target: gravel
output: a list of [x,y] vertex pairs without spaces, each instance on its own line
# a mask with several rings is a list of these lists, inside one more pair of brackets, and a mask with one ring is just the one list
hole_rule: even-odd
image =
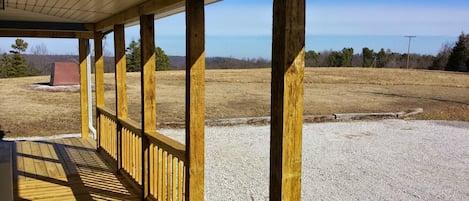
[[[409,121],[392,119],[388,120],[365,122],[343,122],[304,124],[303,131],[302,200],[416,200],[456,200],[465,201],[469,200],[469,122],[441,121]],[[231,127],[206,127],[205,200],[268,200],[269,190],[269,168],[270,126],[233,126]],[[184,129],[162,129],[161,132],[179,141],[184,143]],[[40,140],[79,136],[79,134],[59,135],[60,136],[17,138],[3,140]]]
[[[304,124],[303,135],[302,200],[469,200],[469,122],[423,121],[385,120],[369,122],[345,122]],[[236,126],[232,127],[206,127],[205,200],[268,200],[269,182],[269,126]],[[169,129],[160,131],[179,141],[184,142],[184,130]]]

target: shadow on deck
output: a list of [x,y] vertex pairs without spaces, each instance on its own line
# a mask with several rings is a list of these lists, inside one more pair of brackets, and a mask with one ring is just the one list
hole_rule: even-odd
[[108,165],[99,156],[96,151],[95,141],[78,138],[66,138],[43,141],[21,141],[11,142],[13,154],[13,187],[15,200],[140,200],[139,194],[128,184],[122,176],[116,175]]

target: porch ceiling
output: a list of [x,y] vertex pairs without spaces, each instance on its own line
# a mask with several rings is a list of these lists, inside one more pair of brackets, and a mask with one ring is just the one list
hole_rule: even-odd
[[[129,1],[117,0],[37,0],[33,1],[29,0],[5,0],[5,10],[0,9],[0,30],[33,30],[56,31],[67,31],[62,29],[58,29],[57,26],[62,27],[67,26],[72,31],[83,32],[96,30],[105,32],[111,29],[113,24],[128,24],[137,23],[139,15],[151,14],[155,14],[155,19],[164,17],[184,11],[185,0],[133,0]],[[221,0],[205,0],[206,4],[214,3]]]

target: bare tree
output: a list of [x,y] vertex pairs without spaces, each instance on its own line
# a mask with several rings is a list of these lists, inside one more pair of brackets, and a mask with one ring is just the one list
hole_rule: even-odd
[[29,61],[30,66],[37,69],[41,74],[50,74],[50,63],[51,63],[48,58],[48,51],[46,45],[42,43],[34,46],[30,49],[32,54]]
[[454,44],[447,42],[443,44],[438,54],[435,58],[430,68],[428,69],[435,70],[444,70],[447,63],[448,63],[448,59],[451,53],[454,46]]
[[108,73],[112,73],[115,72],[115,65],[114,56],[112,52],[113,47],[111,47],[107,46],[107,41],[108,39],[106,34],[103,39],[103,48],[104,66],[104,72]]

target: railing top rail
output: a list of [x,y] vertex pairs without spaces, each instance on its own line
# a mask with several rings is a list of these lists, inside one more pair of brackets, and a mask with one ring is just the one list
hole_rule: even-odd
[[102,114],[103,114],[107,117],[117,122],[116,112],[104,106],[102,107],[96,107],[98,111]]
[[[180,160],[185,162],[185,157],[186,153],[185,149],[185,145],[160,133],[155,131],[153,132],[145,132],[145,136],[149,139],[150,143],[152,143],[166,151],[170,154],[176,157]],[[139,123],[134,120],[128,118],[124,119],[116,117],[116,113],[109,108],[102,106],[104,107],[97,107],[98,111],[102,114],[114,121],[118,122],[125,128],[132,132],[141,137],[143,132]]]
[[125,119],[119,118],[119,122],[121,123],[123,127],[129,130],[139,136],[142,136],[142,130],[140,125],[139,124],[139,123],[132,119],[127,118]]
[[160,147],[164,150],[176,157],[180,160],[186,162],[185,159],[186,153],[185,149],[185,145],[177,141],[157,132],[146,132],[145,134],[148,138],[150,142],[150,143],[154,143],[156,146]]

